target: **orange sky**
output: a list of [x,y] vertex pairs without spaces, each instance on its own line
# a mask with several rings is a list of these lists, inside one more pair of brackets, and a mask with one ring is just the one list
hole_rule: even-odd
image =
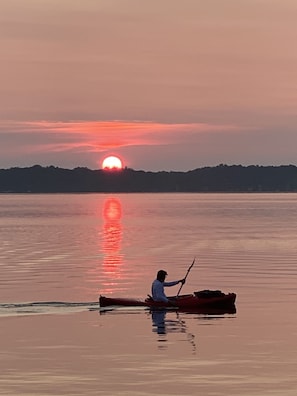
[[67,167],[85,166],[95,169],[107,153],[117,154],[126,161],[126,165],[135,169],[154,170],[186,170],[223,163],[230,164],[296,164],[297,78],[297,2],[293,0],[212,0],[207,2],[198,0],[94,0],[83,1],[68,0],[1,0],[0,29],[0,169],[12,166],[51,165]]

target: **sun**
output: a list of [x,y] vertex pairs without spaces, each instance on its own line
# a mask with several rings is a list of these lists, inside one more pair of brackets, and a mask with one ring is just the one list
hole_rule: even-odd
[[121,159],[115,156],[109,156],[105,158],[102,163],[102,169],[113,170],[119,170],[123,168],[122,162]]

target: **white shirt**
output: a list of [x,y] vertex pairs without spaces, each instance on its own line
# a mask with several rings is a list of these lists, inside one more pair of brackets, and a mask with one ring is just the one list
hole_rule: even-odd
[[178,284],[179,283],[179,279],[178,281],[166,282],[162,282],[157,279],[152,283],[152,297],[154,301],[168,302],[168,298],[166,296],[164,292],[164,287],[170,287]]

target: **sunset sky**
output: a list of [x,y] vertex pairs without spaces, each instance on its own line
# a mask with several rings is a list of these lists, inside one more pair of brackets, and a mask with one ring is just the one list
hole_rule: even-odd
[[0,0],[0,169],[16,166],[51,165],[68,168],[83,167],[97,169],[106,155],[117,155],[129,168],[155,171],[162,170],[188,170],[221,164],[264,165],[276,165],[297,164],[297,0],[35,0]]

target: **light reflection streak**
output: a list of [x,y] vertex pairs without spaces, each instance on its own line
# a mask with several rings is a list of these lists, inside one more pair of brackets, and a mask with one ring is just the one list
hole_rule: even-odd
[[115,279],[121,279],[121,272],[120,270],[123,262],[121,252],[122,230],[121,217],[122,219],[122,205],[119,198],[112,197],[105,200],[103,206],[103,232],[102,251],[104,255],[103,266],[103,271],[104,277],[109,281],[105,283],[106,288],[104,292],[110,292]]

